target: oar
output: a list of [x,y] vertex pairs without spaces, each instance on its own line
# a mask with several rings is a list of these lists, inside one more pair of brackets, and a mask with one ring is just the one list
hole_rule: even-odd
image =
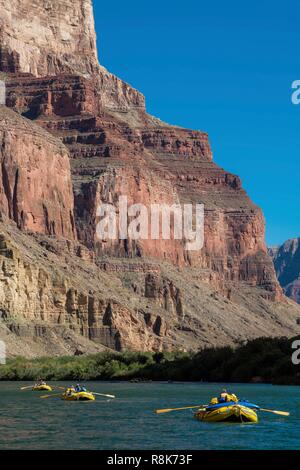
[[93,393],[95,395],[102,396],[110,398],[114,398],[112,399],[116,398],[114,395],[104,394],[94,392],[90,392]]
[[288,412],[280,411],[265,409],[260,408],[259,410],[261,411],[268,412],[279,415],[286,416],[290,416],[290,413]]
[[40,398],[43,399],[55,397],[63,395],[60,393],[58,394],[54,394],[41,396]]
[[[94,392],[90,392],[93,393],[95,395],[102,396],[110,398],[116,398],[115,395],[103,394]],[[55,388],[60,389],[65,391],[66,389],[66,387],[54,386],[52,387]]]
[[194,405],[196,406],[192,406],[177,408],[161,409],[154,411],[158,414],[161,413],[166,413],[174,411],[178,411],[183,410],[196,408],[205,407],[208,405]]
[[34,385],[29,386],[21,387],[20,390],[24,390],[29,389],[34,387]]

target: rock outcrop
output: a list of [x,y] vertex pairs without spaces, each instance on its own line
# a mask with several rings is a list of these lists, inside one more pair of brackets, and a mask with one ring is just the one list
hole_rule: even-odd
[[0,0],[0,70],[9,73],[23,73],[32,75],[36,77],[53,76],[72,73],[88,78],[94,77],[98,90],[98,100],[112,109],[126,109],[144,107],[144,96],[121,80],[109,73],[104,67],[100,66],[98,62],[92,3],[92,0]]
[[297,326],[296,322],[299,309],[293,301],[279,302],[265,299],[260,289],[243,282],[227,284],[227,295],[216,290],[212,282],[204,281],[203,272],[196,268],[178,268],[170,263],[131,259],[111,259],[95,262],[94,254],[78,242],[48,236],[38,233],[29,235],[18,229],[15,223],[3,216],[0,225],[0,339],[5,341],[9,355],[21,354],[26,356],[89,353],[107,349],[123,350],[127,349],[160,351],[177,349],[188,350],[211,345],[224,345],[238,343],[245,339],[260,336],[293,335]]
[[73,73],[88,78],[93,78],[97,82],[98,94],[98,99],[103,105],[115,110],[125,110],[137,108],[144,108],[145,104],[143,95],[109,72],[102,66],[98,62],[92,0],[66,0],[62,1],[50,0],[0,0],[0,70],[7,73],[25,73],[37,77],[54,76]]
[[[280,297],[281,293],[264,241],[264,221],[260,210],[250,200],[241,186],[240,179],[218,167],[212,160],[212,153],[206,133],[173,127],[152,118],[142,109],[126,113],[113,112],[97,101],[97,81],[75,76],[64,75],[53,78],[32,78],[20,75],[9,75],[7,82],[7,104],[20,113],[34,120],[65,143],[70,153],[75,199],[75,211],[78,238],[99,255],[120,256],[147,256],[170,260],[180,265],[195,265],[203,269],[211,269],[219,274],[220,285],[226,280],[244,280],[263,287],[270,298]],[[137,243],[131,240],[125,242],[102,243],[96,239],[97,209],[101,203],[116,203],[121,194],[128,196],[128,204],[141,203],[148,207],[152,204],[204,203],[205,209],[205,248],[196,254],[185,250],[184,243],[174,240],[148,240]]]
[[71,181],[69,155],[66,149],[59,140],[57,140],[35,124],[21,117],[6,107],[0,106],[0,211],[16,223],[21,230],[37,232],[72,239],[76,238],[74,219],[74,200]]
[[[0,40],[0,70],[6,75],[7,107],[0,108],[0,129],[2,168],[2,188],[0,206],[3,214],[0,283],[0,308],[3,313],[1,326],[12,341],[12,334],[26,345],[39,341],[34,353],[43,354],[53,350],[56,342],[60,344],[57,353],[63,352],[64,338],[71,354],[78,340],[84,351],[106,347],[120,350],[128,348],[145,350],[194,349],[207,345],[230,344],[263,335],[295,335],[299,330],[300,308],[283,296],[264,239],[264,220],[260,209],[253,204],[242,187],[239,177],[224,170],[214,163],[207,133],[168,125],[146,113],[143,95],[98,65],[91,0],[23,0],[0,0],[2,10]],[[186,240],[169,239],[121,240],[103,240],[96,237],[97,209],[101,203],[117,204],[121,195],[127,195],[128,204],[141,203],[148,207],[152,204],[205,204],[204,248],[199,251],[186,251]]]
[[75,71],[82,74],[91,74],[97,67],[97,60],[96,37],[94,26],[91,1],[87,0],[58,1],[52,0],[0,0],[1,13],[0,24],[1,60],[2,70],[9,72],[15,72],[20,71],[38,76],[55,75],[62,72]]
[[300,304],[300,238],[295,239],[290,239],[280,246],[274,247],[269,249],[269,253],[273,260],[276,272],[279,282],[287,296]]

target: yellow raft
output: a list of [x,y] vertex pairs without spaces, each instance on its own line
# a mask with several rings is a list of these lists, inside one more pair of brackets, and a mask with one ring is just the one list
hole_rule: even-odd
[[247,407],[236,404],[234,405],[221,407],[214,409],[200,408],[194,415],[197,420],[208,422],[224,422],[247,423],[258,423],[258,418],[257,414],[254,410]]
[[76,392],[71,389],[67,389],[61,396],[62,400],[69,401],[95,401],[96,398],[95,397],[92,392],[86,392],[82,391],[80,392]]
[[31,389],[34,391],[52,391],[52,390],[51,386],[47,385],[48,384],[44,384],[42,385],[36,385]]

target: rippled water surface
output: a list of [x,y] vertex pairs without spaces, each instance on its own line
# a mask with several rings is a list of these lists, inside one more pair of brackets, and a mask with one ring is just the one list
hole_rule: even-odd
[[285,418],[263,412],[259,413],[259,424],[217,424],[202,423],[193,419],[193,412],[189,410],[158,415],[153,413],[154,409],[207,403],[210,398],[218,394],[223,385],[215,384],[189,383],[148,383],[143,384],[98,382],[86,384],[90,390],[115,394],[118,399],[111,401],[98,397],[96,402],[81,403],[65,402],[57,398],[43,400],[38,397],[43,393],[19,390],[24,383],[0,382],[0,449],[117,449],[121,450],[140,449],[271,449],[300,449],[300,387],[286,387],[263,385],[232,385],[231,390],[241,398],[246,398],[262,407],[290,411],[292,416]]

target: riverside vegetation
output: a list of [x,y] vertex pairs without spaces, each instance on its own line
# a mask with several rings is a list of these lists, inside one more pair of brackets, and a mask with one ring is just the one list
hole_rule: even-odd
[[34,359],[27,359],[20,357],[8,360],[6,365],[0,366],[0,380],[36,380],[39,376],[48,381],[73,380],[150,380],[228,382],[260,382],[278,384],[300,385],[300,365],[292,364],[292,344],[294,340],[299,338],[289,339],[284,338],[261,338],[250,341],[235,348],[231,347],[208,348],[197,352],[126,352],[121,353],[109,352],[86,356],[58,357],[52,358],[46,357]]

